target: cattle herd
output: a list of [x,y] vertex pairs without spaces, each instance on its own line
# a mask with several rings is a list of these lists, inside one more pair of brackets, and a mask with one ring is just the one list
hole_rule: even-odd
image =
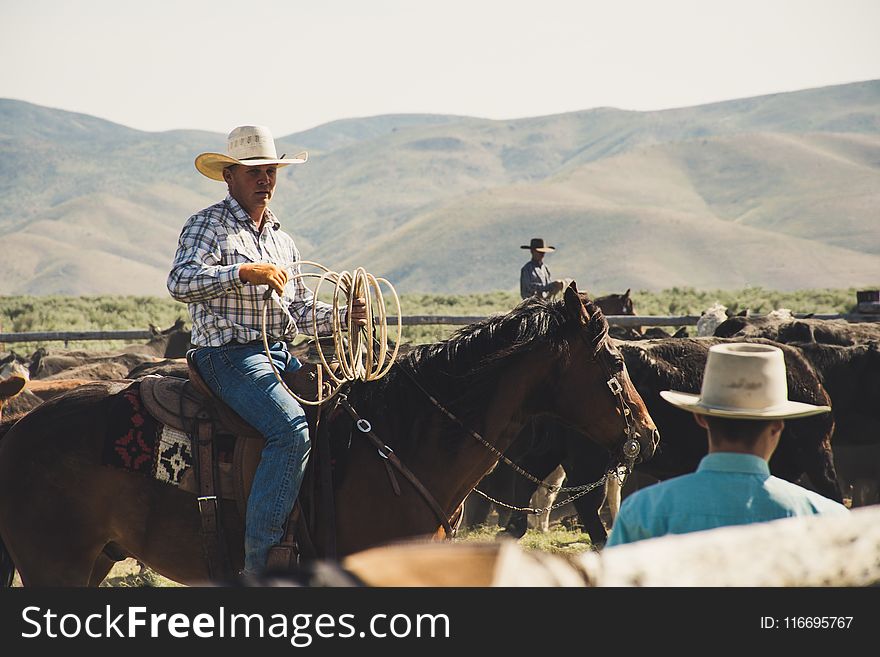
[[[689,337],[684,329],[671,336],[658,329],[613,331],[631,378],[661,432],[661,446],[651,461],[638,465],[623,490],[624,496],[641,485],[693,471],[706,451],[705,435],[686,413],[663,402],[658,393],[665,388],[698,393],[709,346],[724,341],[769,341],[783,349],[788,371],[789,396],[792,400],[832,405],[833,414],[788,421],[780,446],[770,463],[773,474],[810,487],[826,496],[860,506],[880,503],[880,315],[877,322],[850,323],[842,320],[798,319],[784,315],[775,316],[734,316],[716,324],[713,335]],[[90,381],[138,378],[151,373],[186,377],[185,350],[189,347],[188,334],[180,323],[160,333],[147,345],[137,345],[112,353],[38,350],[24,359],[12,352],[0,359],[0,407],[4,421],[14,420],[46,400]],[[599,480],[608,465],[608,457],[587,440],[546,418],[526,426],[506,455],[523,469],[542,479],[562,467],[566,486],[576,486]],[[514,507],[528,507],[537,485],[501,463],[481,481],[480,490]],[[606,491],[599,487],[562,509],[574,515],[596,545],[604,542],[610,518],[601,508]],[[522,536],[526,529],[526,513],[498,506],[498,521],[509,535]],[[488,521],[491,506],[483,497],[468,496],[464,522],[469,525]],[[300,349],[300,359],[311,360],[315,353]]]

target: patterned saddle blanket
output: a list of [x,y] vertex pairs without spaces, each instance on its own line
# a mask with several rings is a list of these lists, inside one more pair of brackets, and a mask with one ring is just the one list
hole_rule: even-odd
[[[137,380],[112,398],[102,456],[102,464],[137,472],[193,493],[197,493],[191,435],[177,427],[162,422],[148,412],[141,397],[141,380]],[[220,433],[215,436],[220,477],[219,485],[222,498],[235,499],[235,493],[232,484],[232,471],[235,437],[231,434]]]
[[[199,416],[207,412],[212,417],[218,476],[215,485],[219,497],[236,501],[243,515],[253,477],[260,459],[264,440],[260,434],[231,410],[214,399],[209,400],[186,379],[166,376],[148,375],[135,381],[113,398],[103,450],[103,463],[141,473],[194,494],[199,494],[193,455],[193,440]],[[314,399],[317,393],[316,366],[307,364],[285,382],[303,398]],[[310,405],[306,408],[311,433],[315,436],[315,416]]]

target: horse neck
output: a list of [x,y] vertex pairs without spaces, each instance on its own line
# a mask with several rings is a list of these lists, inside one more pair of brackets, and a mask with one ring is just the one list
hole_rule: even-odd
[[[439,465],[432,483],[444,498],[440,502],[450,504],[453,510],[462,501],[478,482],[500,459],[499,454],[508,449],[527,420],[541,412],[548,410],[550,397],[547,392],[549,377],[554,362],[544,349],[511,357],[505,365],[496,369],[491,376],[480,381],[481,394],[486,395],[481,412],[459,418],[463,427],[454,423],[451,432],[448,417],[439,407],[432,411],[440,426],[447,428],[442,440],[460,440],[460,449],[442,449],[430,456],[431,461]],[[476,434],[492,447],[490,448],[472,434]],[[458,477],[449,477],[449,473],[456,473]],[[445,409],[454,414],[454,407]]]

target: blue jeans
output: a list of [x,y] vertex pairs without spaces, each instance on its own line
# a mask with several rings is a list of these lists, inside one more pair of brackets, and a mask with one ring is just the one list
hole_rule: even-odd
[[[303,408],[279,383],[270,365],[262,342],[243,344],[231,344],[220,347],[201,347],[195,351],[195,360],[203,379],[213,391],[245,420],[262,433],[266,440],[255,475],[247,505],[245,535],[245,573],[258,574],[265,569],[270,547],[280,542],[283,535],[283,527],[292,509],[302,482],[310,449],[308,426]],[[288,352],[283,342],[270,343],[272,359],[280,373],[294,372],[302,365]]]

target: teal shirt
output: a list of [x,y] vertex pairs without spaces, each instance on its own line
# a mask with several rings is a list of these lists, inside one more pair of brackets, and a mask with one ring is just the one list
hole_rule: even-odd
[[612,546],[669,534],[680,534],[731,525],[738,525],[804,515],[849,513],[845,506],[799,486],[771,475],[766,460],[754,455],[724,452],[716,452],[703,457],[696,471],[640,490],[624,499],[606,545]]

